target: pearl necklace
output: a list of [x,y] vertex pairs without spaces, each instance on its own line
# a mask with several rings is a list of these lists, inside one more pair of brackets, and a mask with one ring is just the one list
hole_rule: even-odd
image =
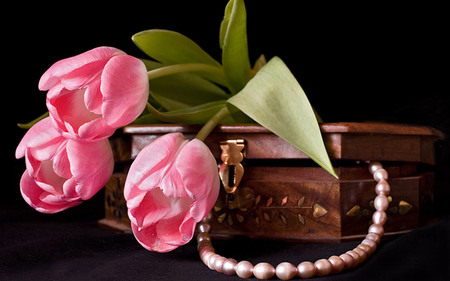
[[366,260],[376,249],[384,232],[383,224],[386,222],[387,216],[385,212],[389,205],[389,201],[387,197],[390,192],[390,187],[387,182],[388,174],[379,162],[371,162],[369,165],[369,170],[377,182],[375,189],[377,195],[374,200],[374,206],[376,210],[372,217],[373,224],[369,227],[368,232],[365,238],[357,247],[338,256],[334,255],[326,259],[320,259],[314,262],[306,261],[302,262],[296,266],[288,262],[282,262],[275,267],[269,263],[263,262],[254,265],[247,261],[237,261],[231,258],[226,258],[217,254],[212,246],[210,232],[212,227],[208,222],[211,217],[207,216],[203,221],[198,224],[198,233],[197,238],[199,255],[201,259],[210,269],[226,275],[237,275],[242,278],[249,278],[253,276],[259,279],[269,279],[275,276],[282,280],[287,280],[291,279],[297,275],[302,278],[309,278],[315,276],[325,276],[334,273],[338,273],[344,270],[352,268]]

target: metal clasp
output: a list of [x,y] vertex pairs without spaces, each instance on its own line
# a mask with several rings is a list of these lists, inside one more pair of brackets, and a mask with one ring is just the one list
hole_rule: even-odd
[[236,190],[242,178],[244,173],[244,169],[241,163],[245,157],[246,149],[246,145],[244,139],[238,139],[236,140],[229,140],[220,142],[220,147],[222,151],[221,157],[222,163],[219,169],[219,174],[224,188],[227,193],[234,193]]

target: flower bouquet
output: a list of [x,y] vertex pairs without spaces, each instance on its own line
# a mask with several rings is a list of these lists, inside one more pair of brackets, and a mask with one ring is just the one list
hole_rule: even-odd
[[[156,29],[139,32],[131,38],[147,57],[139,59],[113,47],[99,47],[55,63],[42,76],[39,82],[39,89],[47,92],[46,104],[49,112],[27,124],[18,124],[29,129],[17,147],[16,158],[25,157],[26,169],[20,181],[21,195],[30,206],[43,213],[56,213],[75,206],[89,199],[105,185],[113,173],[114,163],[113,153],[108,139],[119,129],[130,124],[169,124],[197,125],[199,129],[194,139],[188,139],[180,132],[169,133],[158,138],[142,149],[130,167],[125,183],[124,194],[134,236],[143,247],[151,251],[166,252],[186,244],[193,238],[196,227],[199,222],[199,248],[202,260],[211,268],[221,272],[249,277],[249,270],[260,279],[275,274],[275,268],[261,266],[255,267],[222,258],[213,257],[210,245],[208,215],[218,199],[221,182],[225,186],[229,180],[219,173],[216,160],[204,141],[218,125],[247,123],[258,124],[305,154],[332,176],[338,178],[326,149],[319,125],[321,119],[310,104],[303,90],[285,63],[276,56],[267,61],[262,54],[252,66],[248,55],[245,6],[243,0],[230,0],[225,9],[224,17],[220,26],[219,41],[222,52],[221,62],[212,57],[193,41],[182,34],[173,31]],[[293,271],[301,276],[305,271],[322,276],[356,265],[355,260],[362,259],[372,253],[382,234],[389,187],[386,182],[388,174],[378,163],[370,167],[380,183],[376,218],[365,243],[351,254],[321,262],[311,268],[310,264],[300,266]],[[284,264],[277,274],[280,278],[293,277],[291,267]]]

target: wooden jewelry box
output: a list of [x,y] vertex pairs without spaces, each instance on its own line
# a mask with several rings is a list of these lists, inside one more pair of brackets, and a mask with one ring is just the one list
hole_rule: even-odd
[[[374,211],[373,203],[375,182],[367,168],[367,161],[380,161],[388,172],[391,191],[389,198],[391,202],[387,212],[388,218],[385,228],[386,235],[398,234],[415,228],[431,217],[433,190],[434,141],[443,137],[442,132],[426,127],[376,123],[325,123],[320,125],[326,147],[339,179],[334,178],[300,151],[261,126],[253,125],[223,125],[216,128],[205,141],[220,165],[222,151],[227,144],[222,141],[241,142],[245,145],[242,151],[245,156],[242,162],[244,174],[234,194],[228,194],[222,187],[219,198],[212,212],[212,235],[224,237],[243,235],[250,237],[305,241],[324,241],[360,238],[366,234]],[[124,231],[130,229],[123,192],[127,169],[140,150],[161,135],[172,132],[182,132],[188,139],[194,137],[200,128],[191,126],[166,125],[126,126],[121,136],[112,140],[116,161],[116,172],[105,187],[105,217],[100,224]]]

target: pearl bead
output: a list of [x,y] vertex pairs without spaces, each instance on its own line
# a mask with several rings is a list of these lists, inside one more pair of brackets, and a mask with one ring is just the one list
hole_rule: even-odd
[[210,241],[211,241],[211,238],[209,233],[201,232],[203,233],[199,233],[197,236],[197,242],[201,242],[205,240]]
[[377,245],[379,244],[381,239],[379,235],[372,233],[370,233],[366,235],[366,239],[368,239],[374,241]]
[[377,245],[377,244],[374,240],[368,239],[366,236],[366,239],[365,239],[360,243],[363,244],[367,245],[371,247],[376,247]]
[[345,253],[338,256],[344,261],[345,265],[345,268],[343,269],[347,269],[351,268],[356,265],[355,260],[352,255],[348,254],[349,253]]
[[197,248],[200,254],[203,252],[214,252],[214,249],[209,241],[203,241],[198,244]]
[[222,267],[222,271],[225,275],[229,276],[234,275],[236,274],[235,267],[238,263],[235,259],[229,258],[224,261]]
[[353,266],[355,266],[362,262],[361,258],[358,253],[352,250],[350,251],[345,252],[350,255],[354,260],[354,262]]
[[332,269],[331,273],[338,273],[345,269],[345,263],[343,259],[335,255],[328,258],[329,261],[332,265]]
[[277,266],[275,270],[276,274],[277,277],[282,280],[289,280],[293,278],[297,273],[297,268],[292,264],[288,262],[282,262]]
[[222,273],[222,268],[224,263],[226,259],[226,258],[221,256],[217,258],[216,258],[214,262],[214,266],[213,264],[214,270],[215,270],[220,273]]
[[343,259],[337,256],[332,256],[328,258],[329,261],[332,265],[332,269],[331,273],[338,273],[345,269],[345,263]]
[[367,252],[363,250],[360,248],[357,247],[352,250],[357,253],[360,257],[360,259],[359,263],[360,263],[364,262],[367,258],[368,256]]
[[375,234],[381,237],[384,233],[384,229],[382,225],[378,224],[372,224],[369,228],[368,232],[371,233]]
[[386,196],[384,195],[378,195],[374,200],[374,206],[377,211],[384,211],[388,208],[389,204],[389,202]]
[[381,195],[385,195],[385,196],[389,195],[390,191],[390,186],[387,181],[383,180],[379,181],[381,182],[378,182],[375,188],[375,190],[376,194]]
[[275,268],[270,264],[265,262],[261,262],[261,263],[256,264],[253,269],[253,275],[257,278],[262,280],[266,280],[272,278],[275,274]]
[[208,262],[209,264],[209,258],[210,260],[211,256],[215,254],[214,252],[210,251],[208,252],[200,253],[200,257],[204,264],[209,267]]
[[385,212],[383,211],[377,211],[373,213],[372,220],[375,225],[376,224],[384,225],[387,219],[387,216]]
[[197,247],[197,248],[199,251],[204,248],[212,248],[212,245],[210,241],[204,240],[200,242],[198,242]]
[[314,276],[315,274],[315,267],[313,263],[308,261],[303,261],[305,262],[301,262],[297,267],[297,273],[299,277],[304,278],[310,278]]
[[316,274],[319,276],[325,276],[331,273],[332,269],[332,265],[329,260],[325,259],[322,259],[318,260],[314,263],[316,271]]
[[217,254],[214,254],[209,257],[207,266],[212,270],[215,270],[214,264],[215,266],[215,260],[220,257],[221,257],[221,256]]
[[198,224],[198,228],[199,232],[204,233],[209,233],[211,230],[211,225],[209,223],[205,222],[201,222]]
[[370,248],[369,255],[370,255],[376,250],[377,244],[375,241],[368,239],[364,239],[361,243],[361,245],[366,245]]
[[367,256],[370,256],[373,252],[371,247],[365,244],[360,244],[356,247],[362,250],[367,253]]
[[369,170],[371,174],[373,174],[378,170],[383,168],[381,163],[374,161],[376,162],[371,162],[369,165]]
[[388,178],[388,174],[386,170],[384,169],[378,169],[373,175],[374,179],[379,182],[383,180],[386,181]]
[[241,278],[249,278],[252,276],[253,272],[253,265],[248,261],[240,261],[235,267],[236,274]]

